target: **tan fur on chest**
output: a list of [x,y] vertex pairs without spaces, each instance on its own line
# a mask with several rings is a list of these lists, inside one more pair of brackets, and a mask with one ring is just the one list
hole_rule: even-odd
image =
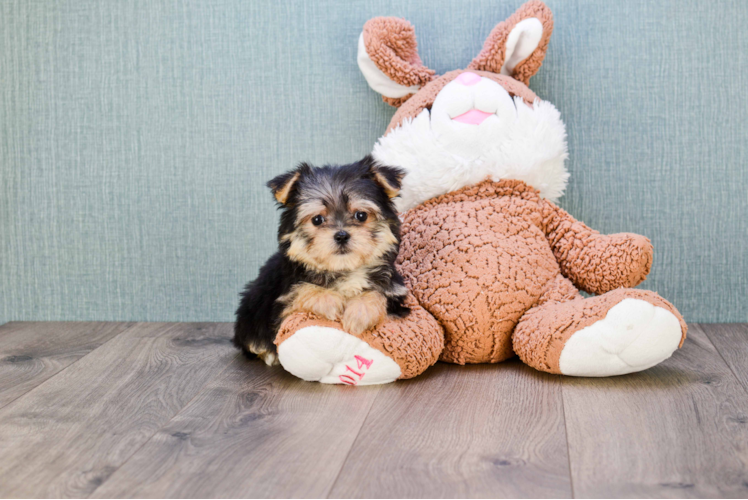
[[332,289],[346,298],[351,298],[361,294],[369,287],[368,274],[366,269],[360,269],[351,272],[346,276],[337,280],[332,288]]

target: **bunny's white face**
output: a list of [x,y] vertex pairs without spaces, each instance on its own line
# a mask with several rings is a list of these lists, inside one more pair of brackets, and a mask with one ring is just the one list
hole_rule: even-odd
[[400,167],[407,172],[402,184],[400,196],[396,202],[399,211],[406,211],[433,197],[490,179],[497,181],[507,179],[520,180],[538,189],[543,197],[555,200],[563,193],[568,177],[564,162],[567,156],[565,127],[556,108],[546,101],[537,100],[530,106],[521,98],[511,96],[501,85],[485,77],[471,85],[465,85],[457,78],[443,88],[436,97],[430,111],[426,107],[413,119],[405,119],[400,125],[378,140],[372,153],[379,162]]

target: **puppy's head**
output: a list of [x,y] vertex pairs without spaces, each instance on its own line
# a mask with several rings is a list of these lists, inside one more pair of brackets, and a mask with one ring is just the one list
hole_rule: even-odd
[[379,165],[368,155],[363,160],[349,165],[313,167],[304,162],[295,169],[273,179],[268,184],[283,211],[279,231],[281,250],[291,259],[316,272],[347,272],[361,267],[390,263],[397,255],[399,240],[399,222],[393,201],[399,192],[403,173],[400,169]]

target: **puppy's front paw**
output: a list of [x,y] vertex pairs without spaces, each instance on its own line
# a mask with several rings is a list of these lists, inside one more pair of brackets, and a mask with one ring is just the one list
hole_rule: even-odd
[[279,365],[280,363],[276,353],[268,351],[258,354],[258,357],[264,361],[266,365],[271,366]]
[[358,335],[373,327],[386,317],[387,311],[385,297],[375,292],[367,292],[348,301],[343,316],[342,322],[344,330],[351,334]]
[[312,312],[329,320],[334,321],[339,321],[343,313],[344,303],[343,298],[336,294],[330,293],[318,294],[316,298],[310,305],[310,308]]
[[247,344],[246,350],[255,355],[269,366],[273,366],[279,364],[276,348],[272,345],[263,345],[263,343],[258,342]]

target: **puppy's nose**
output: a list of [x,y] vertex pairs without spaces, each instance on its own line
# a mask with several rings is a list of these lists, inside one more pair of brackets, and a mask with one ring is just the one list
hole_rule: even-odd
[[335,232],[334,238],[337,243],[342,244],[346,243],[350,238],[350,234],[343,230],[341,230],[336,233]]
[[466,86],[471,86],[476,84],[481,81],[481,77],[475,73],[469,72],[464,72],[455,79],[460,83]]

